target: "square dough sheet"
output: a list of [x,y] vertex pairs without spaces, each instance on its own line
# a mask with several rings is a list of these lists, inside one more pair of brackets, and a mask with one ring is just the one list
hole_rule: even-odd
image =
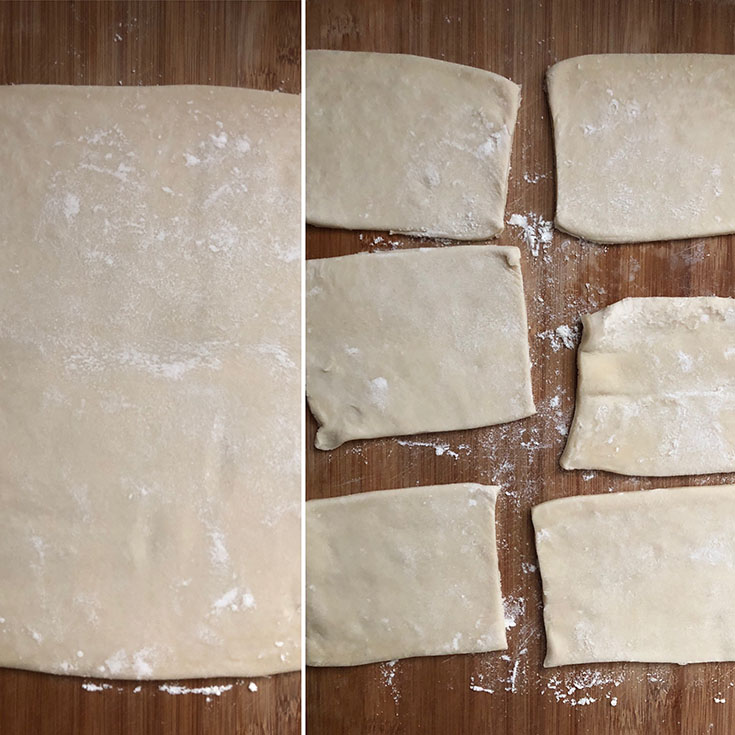
[[582,319],[584,330],[578,353],[578,379],[575,415],[560,465],[566,469],[600,469],[627,475],[670,476],[735,471],[735,299],[711,297],[648,297],[625,299]]
[[320,425],[316,440],[317,449],[333,449],[347,440],[474,428],[516,420],[535,413],[532,395],[527,327],[519,249],[505,246],[458,246],[351,255],[306,262],[307,390],[310,408]]
[[489,239],[503,230],[512,139],[520,98],[520,87],[504,77],[484,70],[428,58],[409,55],[318,50],[306,52],[306,217],[311,224],[352,229],[374,229],[464,240]]
[[556,156],[557,192],[556,226],[564,231],[598,242],[616,243],[697,237],[735,232],[735,137],[732,131],[735,118],[735,56],[707,54],[606,54],[571,58],[555,64],[548,72],[547,84],[553,121]]
[[267,674],[299,668],[300,662],[300,275],[299,96],[217,87],[101,87],[15,86],[0,88],[0,452],[0,665],[79,675],[128,678],[169,678]]
[[543,589],[547,650],[545,666],[614,661],[673,662],[735,661],[735,535],[735,485],[665,489],[557,499],[536,506],[532,512]]
[[307,591],[306,636],[307,666],[346,666],[416,656],[495,651],[507,648],[495,535],[495,505],[498,488],[465,483],[363,493],[344,497],[309,501],[306,505],[306,573]]

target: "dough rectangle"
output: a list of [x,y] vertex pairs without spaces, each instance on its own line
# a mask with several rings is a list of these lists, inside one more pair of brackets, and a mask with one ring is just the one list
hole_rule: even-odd
[[352,229],[378,229],[419,235],[470,240],[489,239],[503,230],[513,131],[520,99],[520,88],[506,78],[481,69],[410,55],[317,50],[306,52],[306,218],[311,224]]
[[612,661],[672,662],[683,663],[735,660],[735,536],[735,485],[651,490],[556,499],[534,507],[532,513],[544,598],[544,617],[547,639],[546,666]]
[[308,666],[345,666],[416,656],[493,651],[507,648],[495,538],[495,505],[498,488],[468,483],[371,492],[337,498],[309,501],[306,505],[306,641]]
[[353,439],[472,428],[521,419],[535,412],[532,394],[526,317],[519,249],[505,246],[453,246],[356,255],[308,261],[306,269],[307,341],[307,393],[311,409],[321,425],[315,446],[329,450]]
[[735,471],[735,299],[711,297],[630,297],[583,318],[584,331],[578,353],[578,386],[574,419],[560,465],[566,469],[601,469],[628,475],[667,476]]
[[556,156],[557,194],[556,227],[592,241],[610,243],[637,242],[707,236],[735,232],[735,139],[731,130],[735,116],[735,56],[708,54],[604,54],[569,58],[552,66],[546,78],[553,121]]
[[300,266],[300,106],[298,96],[220,87],[128,87],[0,86],[0,442],[0,665],[64,674],[138,679],[271,674],[300,667]]

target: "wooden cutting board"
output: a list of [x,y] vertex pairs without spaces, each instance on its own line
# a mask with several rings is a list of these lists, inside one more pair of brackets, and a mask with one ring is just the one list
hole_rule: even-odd
[[[576,55],[605,52],[694,52],[735,53],[735,6],[731,2],[658,0],[578,0],[485,2],[466,0],[311,0],[307,1],[307,47],[417,54],[492,70],[522,84],[523,99],[515,135],[506,218],[515,213],[526,216],[527,228],[508,226],[497,242],[521,247],[537,416],[511,424],[487,429],[410,437],[408,447],[389,439],[354,442],[327,453],[313,449],[316,423],[307,416],[307,497],[315,498],[422,484],[474,481],[502,485],[497,524],[502,583],[507,605],[509,648],[505,653],[428,657],[357,667],[307,670],[307,729],[317,735],[398,733],[475,734],[729,733],[735,730],[735,664],[673,665],[618,664],[542,669],[544,642],[540,586],[529,511],[536,503],[557,497],[689,484],[733,482],[735,475],[656,479],[628,478],[601,472],[563,472],[558,464],[575,402],[575,349],[564,326],[571,328],[576,343],[579,317],[628,296],[735,296],[735,237],[723,237],[639,245],[600,247],[554,231],[550,244],[539,237],[554,215],[554,159],[543,74],[551,63]],[[419,245],[419,241],[384,233],[335,231],[307,228],[307,258]]]
[[[25,83],[91,84],[100,85],[213,84],[298,92],[300,88],[300,2],[278,2],[0,2],[0,84]],[[202,680],[182,682],[188,688],[208,686],[230,687],[219,696],[199,694],[171,694],[160,689],[161,682],[93,682],[112,686],[97,692],[83,689],[83,680],[0,668],[0,735],[158,735],[241,734],[295,735],[300,732],[300,673],[241,680]],[[252,680],[258,688],[255,693],[247,687]]]

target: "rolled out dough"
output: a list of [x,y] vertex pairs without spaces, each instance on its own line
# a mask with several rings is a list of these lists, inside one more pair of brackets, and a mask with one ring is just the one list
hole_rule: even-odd
[[702,54],[612,54],[575,57],[556,64],[548,71],[547,82],[556,147],[557,195],[556,227],[593,241],[612,243],[684,238],[735,232],[735,136],[731,133],[735,116],[735,56]]
[[300,579],[299,344],[300,276],[299,97],[291,95],[214,87],[111,88],[15,86],[0,88],[0,524],[0,665],[79,675],[144,679],[267,674],[300,668]]
[[479,69],[412,55],[329,51],[306,52],[306,218],[311,224],[352,229],[374,229],[466,240],[488,239],[503,230],[512,138],[520,97],[520,88],[504,77]]
[[735,520],[735,485],[650,490],[558,499],[536,506],[532,512],[543,589],[547,650],[545,666],[608,661],[631,661],[684,663],[735,660],[735,575],[735,538],[732,531]]
[[630,475],[667,476],[735,471],[735,299],[710,297],[680,298],[627,298],[600,311],[583,317],[584,332],[578,353],[578,386],[574,420],[560,464],[564,469],[600,469]]
[[307,392],[312,412],[321,426],[316,437],[316,448],[331,449],[352,439],[474,428],[523,418],[535,412],[532,394],[526,318],[519,251],[516,247],[486,246],[457,246],[449,248],[426,248],[371,254],[362,254],[308,261],[306,270],[307,334]]
[[496,548],[494,512],[497,488],[465,483],[363,493],[344,497],[309,501],[306,505],[306,573],[307,591],[306,638],[307,664],[314,666],[344,666],[416,656],[492,651],[507,648]]

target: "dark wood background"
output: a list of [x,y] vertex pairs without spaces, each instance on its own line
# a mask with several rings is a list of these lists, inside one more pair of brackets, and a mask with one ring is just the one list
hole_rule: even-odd
[[[91,84],[103,85],[212,84],[300,92],[300,5],[299,1],[228,2],[18,2],[0,1],[0,84],[23,83]],[[81,679],[0,668],[0,735],[98,735],[201,734],[294,735],[300,732],[300,676],[299,672],[255,679],[258,692],[248,690],[249,680],[201,680],[185,682],[188,687],[233,684],[222,696],[172,695],[159,690],[156,682],[142,682],[136,694],[137,682],[111,682],[114,688],[98,692],[84,691]]]
[[[554,330],[561,325],[578,326],[579,316],[629,296],[735,295],[735,237],[723,237],[665,243],[601,247],[554,231],[553,242],[534,257],[519,228],[508,226],[497,242],[522,248],[537,416],[502,427],[409,438],[435,446],[403,446],[391,439],[354,442],[327,453],[314,450],[315,420],[307,416],[307,497],[314,498],[421,484],[473,481],[502,484],[497,523],[503,592],[511,604],[507,661],[502,653],[407,659],[392,667],[378,664],[351,668],[307,669],[307,731],[316,735],[379,733],[493,734],[674,733],[689,735],[735,732],[735,664],[673,665],[616,664],[543,670],[544,644],[540,594],[529,509],[540,501],[569,495],[733,480],[733,476],[650,479],[620,477],[604,472],[564,472],[557,466],[574,405],[575,351],[564,347]],[[489,69],[522,84],[523,98],[515,136],[506,216],[533,213],[546,221],[554,219],[553,146],[543,79],[548,65],[573,55],[604,52],[692,52],[735,53],[735,4],[726,1],[628,0],[483,1],[460,0],[307,0],[307,48],[413,53]],[[415,246],[418,242],[405,237],[307,228],[307,257],[325,257],[387,247]]]

